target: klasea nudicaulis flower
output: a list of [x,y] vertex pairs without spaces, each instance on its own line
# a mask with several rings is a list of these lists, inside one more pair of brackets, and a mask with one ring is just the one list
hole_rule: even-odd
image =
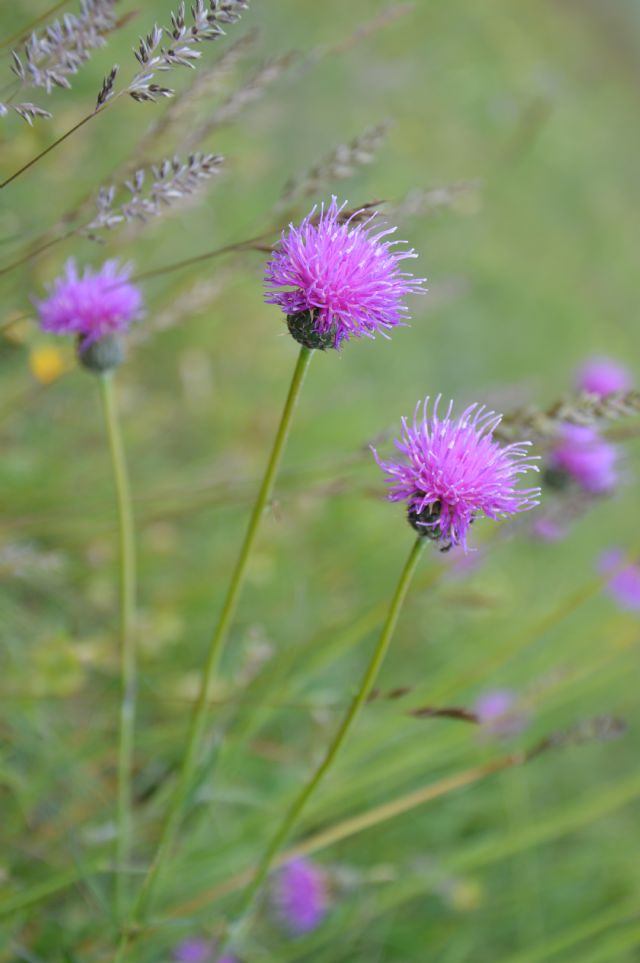
[[423,281],[402,270],[404,260],[417,257],[416,251],[402,247],[406,242],[388,239],[397,228],[378,229],[378,216],[375,212],[361,222],[358,211],[347,218],[341,217],[345,204],[339,207],[335,195],[328,207],[322,206],[318,217],[315,207],[297,228],[292,223],[284,233],[266,269],[267,303],[277,304],[287,316],[289,330],[296,340],[310,348],[339,348],[343,342],[363,335],[371,337],[406,323],[408,317],[407,296],[424,292]]
[[580,390],[602,397],[616,392],[629,391],[632,387],[632,378],[630,372],[616,360],[606,357],[593,357],[586,361],[577,374],[577,385]]
[[397,459],[383,459],[371,448],[390,485],[389,500],[407,502],[409,522],[418,533],[439,543],[444,551],[460,543],[466,550],[468,530],[474,519],[483,515],[494,520],[511,516],[539,505],[540,488],[520,489],[516,487],[520,475],[532,470],[537,471],[536,458],[527,451],[531,442],[524,441],[502,446],[492,437],[503,416],[476,404],[470,405],[457,420],[452,417],[453,402],[449,404],[443,419],[438,416],[439,395],[429,415],[429,399],[417,405],[412,423],[402,418],[402,437],[394,442],[401,456]]
[[488,734],[501,738],[506,738],[517,735],[524,730],[528,721],[527,715],[520,706],[516,693],[506,689],[495,689],[481,694],[475,702],[474,709],[478,722]]
[[279,871],[275,879],[274,899],[277,911],[286,927],[294,934],[303,934],[316,928],[326,914],[328,902],[327,888],[323,872],[309,860],[299,857],[288,862]]
[[80,274],[74,260],[70,259],[66,265],[65,273],[51,284],[47,298],[35,301],[39,314],[42,330],[59,335],[75,335],[79,338],[82,350],[108,335],[125,332],[133,321],[142,317],[142,294],[140,288],[129,280],[132,269],[131,265],[122,265],[115,259],[106,261],[99,270],[95,271],[88,267]]
[[607,577],[607,588],[609,594],[624,611],[640,612],[640,566],[637,562],[625,561],[625,552],[618,548],[613,548],[604,553],[599,560],[599,569],[602,574]]
[[616,485],[617,477],[616,468],[617,452],[614,446],[604,438],[593,427],[565,423],[562,427],[559,439],[551,451],[549,481],[561,486],[563,478],[570,478],[587,493],[594,495],[610,492]]

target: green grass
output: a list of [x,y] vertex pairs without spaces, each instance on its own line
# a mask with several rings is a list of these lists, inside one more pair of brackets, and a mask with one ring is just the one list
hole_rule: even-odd
[[[640,21],[633,3],[425,3],[341,51],[330,52],[386,7],[381,1],[257,2],[226,40],[202,47],[202,71],[242,32],[258,27],[258,42],[224,79],[216,105],[264,60],[295,48],[301,58],[257,101],[203,145],[228,157],[226,174],[194,204],[135,232],[115,231],[102,247],[78,236],[0,278],[0,325],[24,314],[71,253],[82,263],[123,255],[145,272],[259,233],[274,223],[274,205],[287,179],[311,167],[332,148],[388,117],[394,124],[374,163],[324,188],[356,204],[382,198],[396,204],[411,190],[474,181],[450,206],[403,220],[399,231],[418,251],[431,294],[414,302],[412,328],[314,359],[297,414],[272,512],[265,518],[217,685],[208,746],[178,849],[159,890],[152,929],[129,956],[138,963],[164,962],[184,934],[215,934],[237,906],[238,890],[206,902],[204,895],[254,864],[281,815],[326,745],[364,667],[412,536],[399,508],[383,501],[380,474],[363,447],[428,393],[510,409],[524,400],[545,405],[570,389],[575,366],[590,352],[608,352],[638,371],[637,278],[637,73]],[[518,747],[598,713],[625,717],[630,731],[617,742],[573,746],[468,784],[317,851],[315,858],[337,878],[332,912],[317,932],[291,941],[264,904],[241,955],[249,963],[461,963],[494,960],[504,963],[632,963],[638,952],[637,905],[640,875],[633,845],[638,818],[638,619],[616,610],[595,579],[595,557],[613,543],[637,553],[636,440],[624,446],[626,483],[554,545],[536,543],[521,523],[495,534],[485,522],[472,535],[487,547],[480,567],[453,581],[435,552],[424,559],[380,680],[381,690],[411,686],[403,700],[373,702],[301,821],[295,843],[514,749],[488,743],[461,722],[412,718],[407,710],[424,705],[468,705],[484,689],[505,685],[525,693],[533,721]],[[58,565],[18,575],[3,563],[0,609],[2,671],[0,960],[110,960],[114,938],[111,910],[117,714],[117,532],[113,488],[96,384],[76,368],[44,387],[29,368],[30,352],[52,342],[28,322],[0,340],[1,549],[18,545],[56,556]],[[150,322],[199,280],[220,282],[212,301],[133,349],[118,377],[135,504],[140,568],[140,694],[136,746],[135,861],[141,872],[151,855],[183,748],[190,703],[297,354],[276,309],[262,304],[263,253],[246,251],[154,277],[144,284]],[[121,100],[0,193],[0,270],[130,157],[145,129],[166,107]],[[10,174],[91,110],[103,77],[114,62],[133,73],[132,45],[171,4],[122,1],[121,12],[137,11],[65,90],[51,96],[54,119],[29,128],[13,116],[0,119],[0,180]],[[0,7],[0,41],[47,9],[43,0]],[[150,161],[180,150],[180,132],[168,130]],[[270,656],[251,678],[251,662],[267,645]],[[306,200],[286,214],[305,214]]]

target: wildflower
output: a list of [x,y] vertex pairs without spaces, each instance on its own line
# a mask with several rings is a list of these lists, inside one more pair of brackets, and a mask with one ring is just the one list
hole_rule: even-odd
[[31,372],[37,381],[41,384],[46,385],[50,384],[56,380],[64,373],[66,365],[64,356],[57,347],[47,346],[33,348],[29,355],[29,365]]
[[560,439],[552,451],[549,471],[546,479],[557,487],[561,487],[565,478],[573,479],[583,490],[591,494],[602,494],[614,488],[617,478],[615,468],[617,457],[616,449],[600,435],[595,428],[588,426],[565,424],[561,430]]
[[479,697],[474,708],[479,724],[485,728],[487,732],[499,738],[506,738],[517,735],[526,727],[528,721],[526,715],[518,706],[517,696],[511,690],[499,689],[487,692]]
[[407,501],[409,523],[422,535],[440,543],[444,551],[460,543],[465,549],[468,530],[475,517],[482,514],[496,520],[539,505],[540,488],[516,489],[517,476],[531,470],[538,470],[527,450],[530,442],[518,442],[502,447],[492,438],[502,416],[475,404],[470,405],[457,420],[451,419],[452,401],[442,421],[438,416],[439,395],[429,417],[428,412],[429,398],[417,404],[412,425],[402,418],[403,434],[395,443],[403,460],[383,460],[372,450],[391,487],[388,497],[390,501]]
[[201,938],[188,938],[181,942],[174,950],[174,958],[177,963],[209,963],[212,959],[212,945],[207,941]]
[[537,540],[553,543],[558,542],[564,539],[567,533],[566,527],[560,524],[559,521],[551,516],[547,515],[536,519],[530,531]]
[[577,385],[580,390],[603,397],[615,392],[626,391],[630,390],[632,386],[632,380],[629,372],[624,366],[612,359],[605,357],[595,357],[588,360],[579,370],[577,374]]
[[318,218],[315,207],[298,228],[291,224],[287,233],[283,232],[281,240],[266,269],[265,282],[269,291],[266,301],[280,306],[287,316],[289,331],[296,340],[310,348],[339,348],[342,342],[363,335],[373,337],[406,322],[408,309],[402,300],[409,294],[424,293],[423,281],[399,269],[403,259],[418,257],[414,250],[393,250],[394,246],[406,242],[382,240],[397,229],[389,228],[373,233],[374,212],[363,223],[355,223],[356,213],[345,220],[340,218],[345,205],[338,207],[335,195],[328,207],[322,207]]
[[67,261],[65,274],[57,279],[51,287],[47,298],[36,302],[42,329],[59,335],[77,335],[80,359],[88,367],[98,370],[107,370],[122,361],[122,350],[118,335],[126,331],[131,323],[142,316],[142,295],[140,289],[129,281],[131,265],[120,266],[118,260],[107,260],[97,273],[87,267],[80,276],[74,260]]
[[640,612],[640,565],[636,563],[624,564],[624,553],[621,549],[615,548],[603,554],[599,561],[599,569],[602,574],[609,576],[607,586],[610,595],[624,610]]
[[292,933],[299,934],[308,932],[316,928],[326,914],[328,899],[324,875],[311,861],[303,858],[297,858],[288,862],[278,873],[275,882],[274,900],[279,914],[283,922]]

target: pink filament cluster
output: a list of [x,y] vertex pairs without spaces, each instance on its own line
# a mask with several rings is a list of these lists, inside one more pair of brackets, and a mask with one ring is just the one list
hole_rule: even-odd
[[327,911],[328,897],[324,874],[309,860],[301,857],[292,860],[283,866],[276,877],[274,897],[277,910],[283,922],[292,933],[301,934],[315,929],[324,917]]
[[353,217],[341,222],[340,215],[345,205],[338,207],[335,195],[327,208],[322,207],[318,218],[315,207],[297,228],[292,223],[284,234],[266,269],[265,282],[269,291],[265,301],[278,305],[288,315],[312,311],[317,331],[322,334],[333,333],[336,349],[344,341],[364,335],[371,337],[406,322],[409,310],[403,300],[407,295],[424,293],[423,281],[400,269],[403,260],[418,257],[414,250],[394,250],[395,246],[406,242],[385,240],[397,228],[388,228],[375,233],[372,224],[376,217],[375,212],[363,223],[353,223]]
[[592,427],[565,423],[562,428],[560,437],[551,454],[551,464],[553,468],[566,472],[583,490],[591,494],[601,494],[612,490],[615,486],[617,479],[616,469],[617,453],[615,448]]
[[402,420],[402,437],[394,443],[402,456],[400,460],[380,458],[375,449],[371,449],[390,486],[389,501],[405,501],[418,514],[428,507],[437,506],[439,510],[438,520],[424,525],[437,527],[439,540],[451,545],[460,544],[465,548],[469,526],[476,516],[484,515],[492,519],[510,516],[537,506],[540,488],[519,489],[515,487],[519,475],[538,469],[527,449],[530,442],[519,442],[502,447],[492,436],[502,417],[473,403],[456,419],[452,418],[452,401],[442,419],[437,415],[441,396],[437,396],[431,416],[428,412],[429,398],[417,405],[412,425],[406,418]]
[[130,282],[131,265],[122,265],[115,259],[107,260],[97,272],[88,267],[80,274],[73,259],[69,259],[63,275],[54,281],[50,288],[48,298],[35,302],[40,315],[41,327],[46,331],[61,335],[75,335],[81,337],[83,348],[111,333],[126,331],[131,322],[142,316],[142,294],[139,287]]

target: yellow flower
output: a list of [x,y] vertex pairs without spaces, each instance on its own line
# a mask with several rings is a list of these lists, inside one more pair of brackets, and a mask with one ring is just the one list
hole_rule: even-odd
[[31,349],[29,357],[29,365],[31,372],[38,382],[44,385],[48,385],[54,381],[65,371],[66,365],[64,357],[61,351],[55,347],[49,346],[42,346]]

